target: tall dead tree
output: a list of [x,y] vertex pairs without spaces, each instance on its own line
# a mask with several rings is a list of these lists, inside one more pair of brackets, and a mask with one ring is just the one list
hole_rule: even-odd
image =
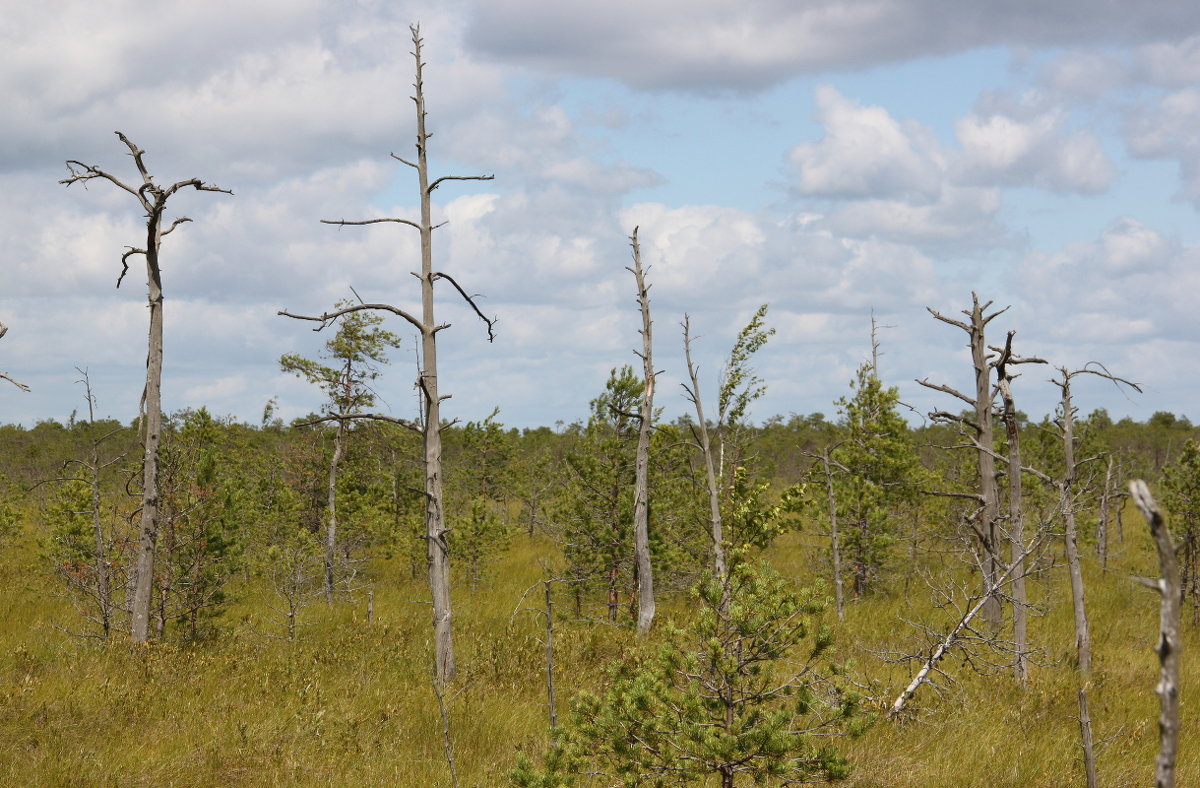
[[1012,351],[1012,341],[1016,331],[1009,331],[1004,348],[991,347],[998,355],[993,364],[996,371],[998,389],[1002,402],[1001,414],[1006,428],[1008,447],[1009,512],[1008,519],[1008,532],[1011,560],[1015,565],[1012,586],[1013,614],[1014,670],[1017,681],[1024,682],[1028,677],[1028,650],[1027,619],[1028,599],[1025,580],[1024,553],[1024,515],[1022,509],[1022,470],[1020,450],[1019,420],[1011,385],[1017,375],[1010,368],[1023,363],[1046,363],[1043,359],[1017,357]]
[[162,239],[191,218],[184,216],[176,218],[164,230],[163,222],[168,200],[180,190],[190,187],[196,190],[232,194],[232,192],[194,178],[177,182],[165,188],[155,183],[144,162],[144,152],[118,130],[117,135],[129,150],[143,182],[137,186],[129,185],[100,167],[73,160],[65,162],[71,175],[58,183],[67,186],[96,179],[106,180],[134,196],[146,214],[146,239],[144,248],[130,246],[121,257],[122,271],[117,280],[118,288],[128,272],[130,258],[139,255],[145,258],[150,318],[145,384],[141,400],[143,447],[143,486],[138,551],[131,608],[133,642],[144,642],[148,635],[159,505],[158,472],[162,409],[161,382],[163,359],[163,296],[160,261]]
[[[326,224],[341,226],[359,226],[383,223],[397,223],[417,229],[421,242],[421,271],[413,273],[421,283],[422,308],[420,317],[393,305],[381,303],[362,303],[314,316],[303,316],[281,311],[279,315],[320,322],[319,331],[342,315],[361,310],[381,310],[397,315],[413,326],[421,337],[420,367],[417,382],[422,404],[422,420],[419,429],[423,437],[423,458],[427,554],[433,610],[436,679],[441,682],[453,680],[456,672],[452,637],[450,569],[442,472],[442,429],[440,403],[451,395],[440,394],[437,367],[437,333],[450,326],[436,322],[434,306],[434,284],[444,280],[451,285],[486,325],[489,341],[494,339],[495,318],[486,317],[469,294],[449,274],[432,269],[432,240],[434,230],[441,226],[433,224],[431,193],[444,183],[454,181],[491,181],[494,176],[443,176],[430,180],[427,155],[428,141],[431,136],[426,127],[426,109],[423,78],[422,39],[418,25],[411,25],[415,64],[414,101],[416,112],[416,138],[417,160],[413,162],[391,153],[391,157],[416,171],[420,190],[421,214],[419,222],[403,218],[382,218],[359,221],[321,220]],[[387,419],[404,425],[401,420]]]
[[1159,639],[1155,649],[1160,661],[1160,679],[1156,689],[1160,699],[1160,750],[1156,763],[1156,788],[1175,788],[1175,768],[1179,731],[1179,701],[1181,660],[1180,615],[1182,588],[1175,543],[1163,516],[1144,481],[1134,480],[1129,484],[1132,498],[1146,520],[1156,544],[1160,565],[1160,578],[1146,582],[1158,591],[1161,598]]
[[695,407],[697,418],[696,436],[705,468],[710,514],[710,535],[713,547],[714,573],[717,578],[723,581],[727,575],[727,566],[724,545],[723,525],[720,504],[720,490],[710,434],[705,417],[699,387],[698,370],[691,358],[690,318],[685,314],[682,325],[683,329],[685,354],[691,385],[683,384],[686,395]]
[[[0,378],[8,381],[25,392],[29,392],[30,388],[26,385],[14,379],[4,372],[0,372]],[[0,322],[0,339],[8,332],[8,327],[4,324]]]
[[631,236],[633,266],[626,268],[634,275],[638,293],[637,298],[642,320],[642,352],[634,352],[643,360],[644,376],[643,394],[639,414],[639,432],[635,463],[635,497],[633,514],[634,530],[635,564],[637,573],[638,607],[637,631],[644,636],[652,626],[655,613],[653,575],[648,536],[649,504],[649,446],[652,428],[654,389],[656,373],[653,367],[652,344],[652,327],[647,286],[641,260],[636,227]]
[[[994,397],[991,379],[992,354],[988,352],[985,335],[986,326],[1009,307],[988,314],[992,301],[980,304],[977,294],[972,292],[972,309],[962,311],[968,321],[950,318],[930,308],[928,310],[936,319],[959,328],[967,334],[975,382],[975,395],[969,396],[949,386],[931,383],[927,380],[915,381],[920,385],[952,395],[966,404],[973,412],[973,416],[956,414],[945,411],[935,411],[929,415],[935,421],[957,423],[968,440],[967,448],[976,450],[978,493],[972,496],[978,503],[978,508],[969,519],[978,541],[985,588],[996,588],[1001,562],[999,547],[999,494],[998,479],[995,466],[993,408]],[[998,628],[1002,618],[1002,607],[997,594],[987,594],[984,598],[983,615],[993,628]]]

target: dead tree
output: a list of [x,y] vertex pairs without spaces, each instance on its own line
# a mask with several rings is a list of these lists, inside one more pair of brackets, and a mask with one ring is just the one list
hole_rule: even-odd
[[1175,765],[1179,732],[1180,653],[1181,649],[1180,628],[1180,613],[1182,590],[1175,543],[1163,516],[1145,483],[1139,479],[1129,483],[1132,497],[1148,524],[1158,552],[1161,577],[1146,583],[1160,592],[1160,634],[1156,649],[1160,662],[1160,679],[1156,691],[1160,699],[1160,750],[1156,764],[1156,788],[1173,788],[1175,784]]
[[720,507],[720,492],[710,436],[703,409],[700,393],[697,367],[693,363],[690,350],[691,346],[690,324],[689,317],[685,314],[682,325],[683,329],[685,354],[691,385],[683,384],[686,395],[695,407],[697,418],[696,437],[705,466],[706,480],[710,511],[710,534],[713,546],[714,560],[714,573],[717,578],[723,581],[727,574],[727,566],[724,545],[722,518]]
[[930,680],[933,674],[940,672],[938,666],[942,659],[956,646],[964,642],[968,636],[981,637],[972,626],[972,621],[987,607],[988,600],[1001,594],[1005,586],[1009,584],[1014,573],[1027,557],[1041,545],[1046,529],[1040,529],[1038,534],[1013,561],[999,569],[994,582],[988,582],[978,597],[969,600],[969,604],[949,631],[937,641],[921,661],[922,665],[910,682],[893,701],[886,715],[890,719],[895,719],[902,714],[907,704],[922,685]]
[[[934,421],[957,423],[968,442],[964,447],[976,450],[978,475],[978,496],[969,496],[978,500],[979,508],[969,520],[978,540],[985,589],[996,587],[1001,562],[998,531],[999,509],[999,493],[994,450],[994,430],[992,409],[994,398],[991,380],[991,363],[993,356],[988,351],[985,335],[986,325],[1009,308],[987,314],[991,300],[981,305],[977,295],[972,292],[972,310],[962,310],[969,320],[964,322],[945,316],[931,308],[927,309],[936,319],[962,329],[968,336],[975,381],[975,395],[970,396],[948,386],[931,383],[927,380],[915,381],[920,385],[952,395],[967,405],[973,412],[973,416],[953,414],[946,411],[935,411],[929,415]],[[985,593],[983,614],[994,629],[999,627],[1002,615],[1002,608],[999,596]]]
[[644,373],[643,393],[639,414],[639,432],[635,463],[634,540],[638,596],[638,615],[637,632],[642,635],[646,634],[652,625],[655,614],[654,586],[648,534],[649,493],[648,488],[649,464],[649,446],[652,428],[654,389],[656,373],[653,367],[652,344],[652,327],[647,286],[642,266],[636,226],[631,237],[633,267],[626,267],[635,277],[642,323],[641,333],[644,347],[641,352],[634,351],[643,361]]
[[[14,379],[4,372],[0,372],[0,378],[8,381],[20,389],[26,392],[30,392],[30,388],[26,385]],[[0,322],[0,339],[7,333],[8,329],[6,325]]]
[[[1076,410],[1072,400],[1071,383],[1073,378],[1082,374],[1095,375],[1132,388],[1140,393],[1142,389],[1136,384],[1110,374],[1101,365],[1086,365],[1081,369],[1069,371],[1064,367],[1059,367],[1059,378],[1051,381],[1061,390],[1060,427],[1064,454],[1064,476],[1057,483],[1064,523],[1065,549],[1070,577],[1079,669],[1085,682],[1090,676],[1091,664],[1091,645],[1077,535],[1077,526],[1075,518],[1075,490],[1079,469],[1083,462],[1077,462],[1075,454],[1074,418]],[[1102,522],[1107,516],[1108,485],[1111,479],[1112,467],[1111,457],[1107,471],[1101,517]]]
[[134,196],[146,214],[146,239],[144,248],[129,247],[121,257],[122,271],[117,280],[118,288],[128,272],[130,257],[141,255],[146,263],[150,320],[145,384],[141,400],[143,447],[143,485],[138,552],[131,609],[133,642],[143,642],[147,639],[151,604],[159,505],[158,472],[160,434],[162,425],[161,381],[163,360],[163,295],[160,262],[161,243],[164,237],[191,219],[185,216],[177,217],[164,230],[163,221],[168,199],[182,189],[190,187],[196,190],[232,194],[232,192],[194,178],[177,182],[165,189],[155,183],[144,162],[144,152],[118,130],[117,135],[129,150],[142,180],[140,186],[131,186],[100,167],[73,160],[65,162],[71,175],[58,183],[68,186],[96,179],[106,180]]
[[[440,682],[452,681],[456,674],[452,636],[450,570],[442,472],[442,430],[446,427],[441,420],[440,403],[451,396],[439,393],[437,366],[437,333],[450,326],[436,322],[434,307],[434,284],[442,279],[451,285],[486,325],[489,341],[494,339],[495,318],[488,318],[480,310],[473,295],[468,294],[451,275],[432,269],[432,239],[434,230],[441,226],[433,224],[431,194],[442,184],[453,181],[487,181],[495,176],[442,176],[430,181],[427,156],[428,140],[432,136],[427,130],[423,76],[422,43],[419,26],[411,25],[415,64],[414,100],[417,126],[416,140],[417,160],[413,162],[391,153],[393,158],[416,171],[420,188],[421,216],[419,222],[402,218],[382,218],[359,221],[325,220],[321,222],[342,227],[389,223],[406,225],[419,231],[421,242],[421,272],[414,274],[421,283],[422,309],[420,317],[393,305],[381,303],[362,303],[314,316],[302,316],[283,311],[278,314],[298,319],[318,321],[320,331],[342,315],[361,310],[381,310],[398,316],[413,326],[421,337],[420,367],[417,384],[422,404],[422,421],[418,428],[423,437],[423,459],[427,555],[433,610],[436,679]],[[413,427],[402,420],[386,418],[393,422]],[[368,413],[358,418],[373,418]]]
[[1023,682],[1028,678],[1028,646],[1027,623],[1028,602],[1023,561],[1024,546],[1024,516],[1022,510],[1022,475],[1018,415],[1010,383],[1018,376],[1009,368],[1024,363],[1047,363],[1042,359],[1017,357],[1012,351],[1012,341],[1016,331],[1009,331],[1004,348],[991,347],[998,355],[993,363],[997,377],[997,386],[1002,402],[1002,418],[1005,424],[1008,443],[1008,465],[1009,499],[1008,532],[1011,559],[1015,566],[1012,577],[1013,635],[1015,654],[1014,672],[1018,681]]
[[838,620],[845,620],[844,584],[842,576],[840,538],[837,514],[837,507],[832,465],[840,472],[849,474],[849,469],[831,458],[831,454],[842,442],[838,442],[832,446],[822,448],[820,453],[802,451],[801,455],[822,462],[822,473],[827,495],[827,509],[830,526],[831,564],[835,594],[835,604]]

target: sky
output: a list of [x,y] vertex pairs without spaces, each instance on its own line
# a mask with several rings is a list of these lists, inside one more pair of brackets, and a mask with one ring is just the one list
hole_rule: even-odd
[[[282,353],[319,357],[330,334],[276,313],[318,314],[346,297],[418,308],[418,237],[404,224],[333,228],[320,219],[417,218],[420,206],[413,172],[388,156],[414,154],[412,22],[421,24],[433,175],[495,175],[494,181],[449,182],[436,192],[435,268],[453,276],[498,323],[495,341],[451,288],[439,290],[439,369],[445,417],[480,421],[497,408],[503,424],[529,428],[581,420],[616,365],[637,364],[641,338],[628,239],[636,226],[651,288],[658,404],[667,419],[687,412],[680,322],[690,315],[703,397],[715,402],[721,368],[739,330],[764,302],[775,334],[753,361],[768,388],[751,417],[835,412],[859,366],[871,357],[871,315],[878,325],[880,377],[898,388],[911,420],[961,403],[915,383],[918,378],[968,391],[972,380],[965,333],[930,316],[929,308],[959,319],[974,293],[1006,311],[988,326],[992,345],[1015,329],[1014,349],[1050,364],[1026,367],[1014,386],[1018,407],[1037,419],[1055,409],[1054,366],[1074,370],[1094,361],[1143,387],[1141,395],[1088,375],[1073,387],[1078,409],[1143,420],[1158,410],[1200,418],[1200,322],[1200,4],[1175,0],[1144,4],[963,0],[464,0],[436,3],[395,0],[214,0],[204,3],[47,0],[15,5],[0,16],[0,319],[0,369],[33,389],[26,394],[0,380],[0,423],[26,424],[86,412],[81,371],[87,370],[100,416],[133,419],[143,385],[148,314],[144,270],[136,261],[118,289],[122,252],[144,241],[144,217],[134,197],[105,182],[62,186],[68,159],[92,163],[135,185],[139,176],[116,130],[138,144],[158,184],[197,178],[235,193],[180,191],[166,214],[191,218],[162,241],[166,328],[164,410],[201,407],[256,425],[272,399],[285,421],[320,409],[322,392],[279,368]],[[398,320],[388,324],[403,340],[377,384],[382,411],[407,419],[417,413],[415,336]]]

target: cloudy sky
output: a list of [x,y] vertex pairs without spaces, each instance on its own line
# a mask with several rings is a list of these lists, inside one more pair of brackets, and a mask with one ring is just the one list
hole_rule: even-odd
[[[134,181],[138,177],[115,129],[136,141],[160,184],[197,177],[236,194],[179,193],[169,215],[194,219],[165,239],[166,410],[201,406],[256,423],[272,396],[287,419],[319,408],[319,391],[278,371],[281,353],[318,354],[327,336],[276,311],[318,313],[351,294],[410,308],[419,302],[415,232],[399,224],[337,229],[318,220],[416,216],[416,186],[410,171],[387,156],[413,151],[409,22],[423,26],[434,174],[495,174],[494,182],[449,184],[438,190],[437,262],[500,318],[495,344],[450,290],[442,291],[442,380],[448,416],[480,420],[498,405],[504,424],[531,426],[581,419],[613,366],[633,362],[639,327],[626,237],[638,225],[651,281],[660,403],[670,417],[685,410],[679,322],[689,312],[709,398],[736,332],[764,301],[777,333],[756,361],[770,389],[753,414],[833,413],[857,366],[868,357],[871,310],[881,325],[881,373],[919,413],[958,404],[912,382],[919,377],[966,389],[971,381],[963,333],[930,318],[926,306],[956,316],[976,292],[1010,310],[992,323],[994,343],[1016,328],[1018,350],[1073,369],[1094,360],[1146,387],[1131,397],[1098,380],[1077,386],[1079,406],[1142,419],[1161,409],[1198,418],[1200,263],[1200,3],[1171,0],[1147,4],[958,0],[463,0],[456,2],[265,0],[153,3],[136,0],[47,0],[10,6],[0,18],[0,261],[0,368],[34,389],[0,388],[0,422],[29,424],[84,409],[77,367],[89,369],[101,413],[127,420],[136,413],[145,357],[145,283],[137,266],[118,290],[121,252],[142,239],[143,218],[132,196],[102,182],[64,188],[65,159],[79,159]],[[379,387],[390,413],[415,414],[413,332],[396,322],[403,343]],[[1016,389],[1019,406],[1036,417],[1051,411],[1056,393],[1045,369],[1028,369]]]

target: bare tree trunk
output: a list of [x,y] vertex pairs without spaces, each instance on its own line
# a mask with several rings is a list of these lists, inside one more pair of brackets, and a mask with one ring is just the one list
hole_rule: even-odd
[[842,575],[836,501],[832,476],[830,465],[829,450],[825,449],[822,453],[822,459],[827,490],[831,538],[832,568],[835,592],[835,601],[837,613],[839,620],[844,620],[845,614],[844,592]]
[[718,482],[707,424],[705,418],[700,393],[697,369],[692,360],[690,350],[691,343],[689,317],[685,315],[683,325],[685,355],[692,387],[686,390],[696,409],[698,442],[705,466],[710,513],[710,532],[713,548],[715,577],[723,581],[727,574],[727,568],[724,544]]
[[335,578],[335,565],[338,527],[336,504],[336,492],[338,468],[342,455],[345,422],[339,418],[334,440],[334,449],[328,475],[328,517],[326,531],[324,565],[324,592],[328,603],[333,601]]
[[132,603],[132,638],[134,642],[146,641],[151,600],[158,521],[158,465],[161,428],[161,380],[163,353],[163,297],[157,251],[159,232],[158,216],[148,228],[146,257],[150,319],[146,378],[144,392],[143,421],[143,490],[135,585]]
[[1181,648],[1180,630],[1181,584],[1175,544],[1167,525],[1145,482],[1136,480],[1129,484],[1133,500],[1147,521],[1158,552],[1161,576],[1155,584],[1161,596],[1160,617],[1160,635],[1156,650],[1160,663],[1160,679],[1156,691],[1160,699],[1160,750],[1156,764],[1156,788],[1175,788],[1175,767],[1179,729],[1180,656]]
[[557,718],[554,679],[554,658],[553,651],[554,635],[551,579],[543,580],[545,601],[546,639],[545,643],[547,696],[550,729],[557,728]]
[[[1016,569],[1017,562],[1013,562],[1003,569],[998,575],[996,584],[985,587],[979,599],[965,612],[942,640],[937,643],[923,663],[921,668],[907,686],[897,697],[885,715],[892,720],[899,715],[920,686],[927,681],[937,665],[958,642],[964,630],[968,630],[971,622],[986,606],[988,598],[997,594]],[[1034,539],[1019,558],[1023,560],[1040,545],[1040,537]]]
[[414,99],[417,119],[417,169],[421,194],[421,221],[422,359],[419,384],[424,397],[424,420],[423,424],[427,538],[429,573],[433,611],[436,670],[438,681],[451,681],[456,673],[452,638],[449,553],[445,520],[443,485],[441,466],[442,457],[440,403],[438,384],[436,334],[438,327],[435,318],[433,293],[431,192],[428,172],[426,116],[423,80],[422,41],[414,27],[413,36],[416,78]]
[[1062,368],[1062,380],[1057,382],[1061,390],[1062,425],[1065,468],[1065,476],[1060,485],[1061,506],[1063,511],[1065,536],[1065,548],[1070,578],[1079,671],[1085,681],[1091,676],[1091,649],[1089,625],[1086,611],[1084,586],[1077,540],[1074,499],[1074,486],[1076,475],[1076,467],[1074,451],[1073,424],[1074,408],[1071,397],[1070,384],[1071,374]]
[[1112,485],[1113,457],[1109,455],[1108,459],[1103,490],[1101,496],[1097,529],[1097,550],[1102,568],[1107,568],[1108,548],[1108,524],[1110,516],[1110,508]]
[[648,499],[649,445],[652,428],[655,375],[652,352],[652,324],[649,305],[648,290],[641,262],[636,227],[631,237],[634,267],[628,268],[635,276],[642,322],[643,350],[638,355],[642,359],[644,368],[644,388],[639,417],[639,430],[635,464],[634,539],[638,598],[637,633],[644,636],[652,626],[655,614],[653,576],[648,535]]
[[119,131],[115,133],[128,148],[143,180],[139,188],[131,187],[98,167],[73,160],[66,161],[71,176],[59,182],[65,186],[102,177],[135,197],[146,212],[146,245],[144,249],[131,247],[122,256],[123,270],[117,282],[118,288],[128,269],[128,261],[131,256],[141,254],[146,262],[150,317],[146,379],[142,400],[143,466],[143,488],[140,526],[131,612],[133,642],[143,642],[147,639],[153,593],[152,589],[158,522],[158,467],[162,409],[161,396],[161,381],[163,358],[163,296],[159,258],[162,239],[181,224],[192,221],[187,217],[178,217],[164,231],[162,221],[168,199],[183,187],[192,187],[199,191],[231,192],[195,179],[180,181],[165,189],[155,184],[144,163],[144,152]]
[[1014,650],[1015,654],[1014,675],[1019,682],[1024,683],[1028,677],[1028,645],[1027,624],[1028,602],[1023,559],[1024,551],[1024,524],[1022,508],[1022,472],[1018,416],[1011,388],[1011,382],[1015,376],[1008,369],[1009,365],[1015,362],[1010,348],[1015,331],[1009,331],[1005,347],[995,364],[999,390],[1003,404],[1003,418],[1006,428],[1008,444],[1009,515],[1009,540],[1014,568],[1012,585]]
[[[436,334],[447,326],[436,323],[434,307],[434,282],[444,279],[455,288],[479,318],[487,324],[489,341],[493,340],[495,319],[489,319],[480,311],[473,298],[447,273],[432,268],[432,236],[435,226],[432,222],[431,193],[447,181],[491,180],[493,176],[442,176],[430,181],[427,155],[428,139],[423,78],[422,41],[418,25],[410,28],[414,48],[415,70],[414,95],[417,123],[417,162],[411,162],[392,153],[392,157],[417,171],[421,196],[420,222],[399,218],[380,218],[361,221],[321,220],[327,224],[342,226],[394,223],[407,225],[419,231],[421,240],[421,271],[416,276],[421,281],[422,307],[420,318],[396,306],[380,303],[364,303],[324,313],[320,316],[303,316],[281,311],[281,315],[320,322],[323,328],[338,316],[360,310],[384,310],[403,318],[420,333],[422,342],[418,384],[422,400],[422,423],[419,428],[423,438],[423,455],[427,557],[432,601],[435,655],[435,681],[446,682],[452,680],[456,673],[452,638],[449,551],[443,488],[440,402],[450,396],[439,394]],[[376,414],[355,414],[354,417],[390,421],[409,428],[415,426],[402,420]]]
[[1080,714],[1081,743],[1084,755],[1084,762],[1087,788],[1097,788],[1098,784],[1091,719],[1088,706],[1086,689],[1080,688],[1078,695]]
[[[972,521],[981,552],[984,588],[994,587],[1000,564],[997,528],[999,516],[999,490],[994,458],[994,429],[992,411],[991,357],[987,350],[985,330],[988,323],[1008,308],[986,315],[992,301],[980,304],[977,294],[972,292],[972,310],[962,310],[970,322],[952,319],[932,309],[928,310],[936,319],[962,329],[968,335],[975,380],[975,396],[968,396],[948,386],[932,384],[925,380],[917,381],[920,385],[954,395],[974,410],[973,421],[944,411],[932,414],[936,420],[954,421],[972,430],[972,444],[976,450],[980,508]],[[985,595],[984,616],[994,630],[999,628],[1003,613],[1000,599],[993,595]]]

